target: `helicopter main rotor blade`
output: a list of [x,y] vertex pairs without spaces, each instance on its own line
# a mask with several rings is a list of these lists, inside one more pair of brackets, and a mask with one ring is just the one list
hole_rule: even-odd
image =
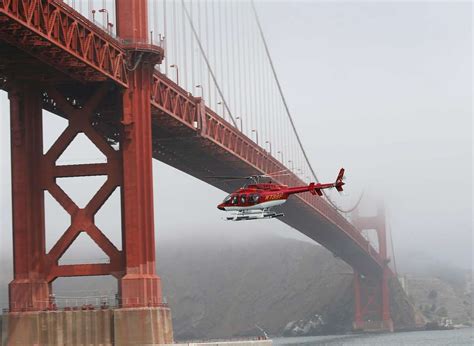
[[262,175],[262,177],[266,177],[271,178],[275,177],[288,176],[293,175],[290,173],[283,173],[279,174],[265,175]]
[[245,177],[227,176],[206,176],[205,178],[221,180],[240,180],[249,179],[252,177]]

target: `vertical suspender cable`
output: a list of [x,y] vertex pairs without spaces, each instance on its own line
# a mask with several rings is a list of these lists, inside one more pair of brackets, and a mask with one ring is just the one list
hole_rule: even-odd
[[264,80],[265,100],[265,112],[266,116],[265,123],[265,130],[268,134],[267,136],[269,141],[272,141],[271,134],[272,134],[273,118],[274,108],[271,100],[273,92],[272,91],[269,73],[271,73],[266,69],[265,60],[264,62],[265,57],[264,56],[265,52],[260,49],[261,54],[262,68]]
[[[201,91],[204,98],[204,91],[205,93],[204,85],[205,83],[203,70],[204,66],[203,62],[202,55],[199,55],[199,83],[201,86]],[[199,0],[197,3],[198,23],[198,36],[202,43],[203,41],[202,39],[203,35],[201,15],[201,3]],[[208,52],[207,40],[205,43],[206,51]]]
[[[213,65],[218,73],[218,65],[216,55],[217,57],[216,41],[217,43],[216,34],[216,15],[215,17],[216,9],[216,2],[212,2],[212,19],[213,31],[212,29],[213,37]],[[218,102],[217,96],[217,92],[215,90],[215,84],[213,90],[214,92],[215,98],[214,107],[213,107],[217,112],[218,110],[218,106],[217,102]],[[209,74],[210,74],[210,70],[208,69]]]
[[272,124],[273,122],[272,131],[273,135],[276,141],[278,137],[278,127],[279,129],[278,118],[279,110],[281,109],[282,105],[278,102],[277,91],[274,84],[270,82],[272,77],[271,74],[271,70],[268,71],[269,78],[269,82],[272,86],[272,94],[271,92],[273,108],[274,110],[272,116]]
[[238,109],[237,88],[237,79],[238,73],[237,69],[238,67],[236,61],[237,56],[236,47],[236,42],[238,38],[236,30],[236,12],[235,8],[236,6],[236,2],[232,1],[230,3],[231,20],[232,18],[231,29],[232,36],[229,42],[232,42],[232,54],[231,52],[232,60],[232,68],[233,76],[232,80],[233,86],[232,84],[233,94],[233,107],[234,113],[240,114],[240,112],[236,111]]
[[[229,27],[230,23],[229,18],[229,9],[228,4],[226,1],[225,4],[224,11],[225,15],[225,19],[224,23],[225,29],[225,34],[224,39],[225,37],[226,59],[225,61],[226,65],[226,77],[224,82],[223,83],[226,87],[227,92],[226,95],[228,99],[232,98],[230,70],[230,52],[229,47],[230,49],[229,36]],[[229,101],[229,107],[231,107],[231,101]]]
[[235,127],[237,127],[235,120],[222,92],[221,88],[217,82],[215,75],[211,67],[205,51],[200,40],[198,36],[190,15],[184,3],[184,0],[182,0],[183,7],[190,26],[195,39],[196,39],[198,47],[210,72],[219,94],[222,99],[223,104],[229,115],[230,120]]
[[270,103],[271,95],[271,84],[268,77],[269,77],[265,62],[265,53],[262,49],[259,43],[259,53],[261,65],[262,75],[262,92],[264,93],[264,97],[261,98],[264,103],[264,114],[262,128],[264,128],[266,135],[266,140],[271,141],[271,133],[272,111],[273,111],[271,101]]
[[168,74],[168,57],[169,53],[167,49],[168,47],[168,43],[167,45],[168,39],[167,20],[166,21],[167,16],[166,9],[166,4],[167,0],[163,0],[163,21],[164,31],[163,29],[164,37],[164,47],[163,47],[165,52],[164,67],[165,74],[169,77]]
[[246,21],[244,27],[245,27],[246,35],[245,40],[246,46],[244,50],[244,56],[245,60],[244,64],[245,80],[245,85],[247,86],[246,91],[245,101],[246,113],[246,123],[247,135],[250,136],[251,131],[251,127],[250,120],[251,122],[252,104],[253,97],[252,92],[252,86],[253,84],[251,80],[251,64],[250,57],[251,47],[250,43],[251,37],[249,33],[250,31],[250,22],[248,12],[248,4],[246,8],[247,13],[245,17]]
[[250,31],[248,38],[248,46],[247,50],[248,58],[248,63],[247,68],[249,72],[248,76],[249,78],[248,82],[250,94],[249,101],[249,110],[250,108],[249,116],[249,120],[248,125],[249,123],[248,134],[250,138],[254,127],[253,121],[255,112],[255,105],[256,99],[255,92],[256,94],[255,77],[255,66],[253,46],[253,36]]
[[[255,35],[252,35],[252,51],[251,49],[253,59],[252,63],[253,69],[253,74],[251,82],[254,86],[253,98],[254,110],[252,114],[252,130],[258,130],[258,124],[260,109],[259,109],[261,104],[260,101],[261,96],[260,95],[261,88],[260,87],[260,82],[259,69],[258,62],[259,64],[258,56],[256,40]],[[254,140],[256,139],[256,133],[255,135]]]
[[[205,1],[205,22],[206,40],[207,52],[209,53],[211,49],[209,38],[209,1]],[[210,105],[212,104],[211,85],[211,79],[209,71],[207,69],[207,83],[206,83],[208,88],[207,99],[208,104]]]
[[[106,12],[103,12],[102,19],[102,25],[104,28],[108,28],[108,24],[106,20]],[[105,9],[106,9],[106,0],[102,0],[102,7],[100,8]]]
[[[220,85],[223,85],[223,89],[225,92],[225,88],[224,65],[224,52],[223,43],[224,41],[222,37],[223,33],[222,20],[223,22],[223,2],[219,2],[219,12],[218,16],[219,18],[219,42],[220,60],[219,64],[220,69],[219,80],[222,84]],[[223,108],[223,112],[222,116],[225,118],[225,113]],[[219,102],[223,102],[222,100]]]
[[[192,36],[192,33],[191,35],[191,42],[190,40],[191,52],[190,56],[191,58],[191,81],[192,85],[190,90],[194,91],[195,85],[196,85],[195,78],[195,62],[194,45],[195,37]],[[191,0],[189,2],[189,15],[191,19],[191,23],[192,22],[194,21],[193,10],[193,1]],[[183,13],[184,13],[185,4],[183,1]],[[183,14],[183,19],[184,19],[184,15]]]
[[266,101],[267,91],[265,87],[264,62],[262,58],[261,51],[257,35],[255,35],[255,49],[257,61],[258,81],[259,81],[258,88],[258,112],[256,116],[256,120],[257,124],[256,127],[260,132],[261,140],[259,144],[263,147],[265,146],[265,140],[266,136],[265,129],[265,125],[267,113],[267,103]]
[[[178,41],[177,28],[177,3],[176,1],[172,1],[173,5],[173,30],[172,41],[170,40],[167,42],[173,42],[173,59],[170,61],[174,63],[172,64],[176,64],[178,63],[177,58],[177,45]],[[179,84],[179,81],[176,82]]]
[[[114,26],[113,26],[111,31],[116,35],[117,31],[117,24],[116,11],[116,7],[114,5],[114,1],[112,1],[111,11],[112,13],[111,18],[112,16],[112,23],[114,23]],[[82,4],[82,1],[81,2]]]
[[258,93],[259,89],[257,85],[258,78],[257,75],[258,70],[257,65],[258,61],[258,57],[256,54],[256,39],[255,35],[252,35],[252,45],[253,45],[250,51],[250,52],[254,53],[252,55],[252,60],[253,60],[251,64],[253,68],[252,78],[250,82],[250,83],[254,85],[254,92],[252,96],[253,100],[252,124],[252,129],[256,129],[257,127],[258,111],[258,101],[259,103],[258,97]]
[[[184,2],[182,5],[181,19],[182,21],[182,31],[183,29],[182,35],[183,57],[183,63],[181,69],[183,70],[184,84],[184,88],[189,88],[188,83],[188,77],[187,79],[188,70],[187,47],[187,34],[185,17],[184,8]],[[192,64],[190,68],[191,68],[191,72],[194,76],[194,65]],[[192,82],[193,84],[191,87],[191,91],[194,91],[194,77]],[[191,47],[191,59],[193,59],[193,51]],[[192,35],[191,37],[191,45],[192,43]]]
[[243,37],[241,26],[241,6],[240,1],[237,1],[236,11],[237,31],[237,46],[238,62],[237,60],[238,66],[238,86],[239,94],[238,103],[239,107],[238,112],[240,119],[240,124],[242,124],[242,128],[240,129],[243,133],[243,121],[242,117],[244,112],[243,113],[242,84],[242,77],[243,79],[242,70],[242,49],[241,44]]
[[159,31],[158,20],[158,15],[159,11],[158,6],[158,1],[156,0],[152,0],[153,6],[153,30],[154,40],[153,38],[154,44],[158,45],[160,44],[159,37],[160,29]]

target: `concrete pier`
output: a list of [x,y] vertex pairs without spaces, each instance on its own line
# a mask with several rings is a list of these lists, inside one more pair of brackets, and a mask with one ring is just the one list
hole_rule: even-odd
[[73,344],[96,345],[126,345],[149,344],[173,344],[173,335],[170,309],[166,307],[145,308],[108,309],[60,311],[52,311],[8,313],[1,316],[1,345],[68,345]]

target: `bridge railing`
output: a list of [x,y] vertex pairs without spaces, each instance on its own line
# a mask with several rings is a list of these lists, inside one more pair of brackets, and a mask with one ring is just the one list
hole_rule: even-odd
[[[39,310],[36,308],[41,306],[41,310],[50,311],[60,310],[67,311],[88,310],[109,309],[118,308],[124,306],[130,307],[135,306],[142,306],[142,297],[121,298],[118,294],[112,295],[108,294],[106,295],[71,296],[65,296],[51,295],[49,300],[42,301],[38,300],[34,301],[35,310]],[[16,305],[14,301],[9,303],[9,307],[7,307],[7,303],[3,304],[1,310],[5,313],[12,311],[29,311],[21,304]],[[151,301],[147,305],[151,307],[169,307],[165,297],[164,300],[159,302]],[[18,310],[17,306],[21,306],[22,308]]]
[[[19,0],[0,0],[0,14],[5,16],[9,19],[22,24],[26,28],[37,35],[33,37],[24,35],[28,40],[34,40],[31,45],[55,45],[94,69],[123,85],[127,84],[127,75],[125,67],[125,54],[119,43],[117,42],[105,32],[94,25],[71,8],[62,2],[49,0],[33,0],[29,1]],[[4,20],[2,26],[8,25]]]
[[151,101],[153,106],[177,118],[190,127],[196,129],[197,127],[196,122],[198,122],[197,103],[195,98],[185,90],[177,85],[165,76],[156,70],[153,79],[153,84],[151,94]]

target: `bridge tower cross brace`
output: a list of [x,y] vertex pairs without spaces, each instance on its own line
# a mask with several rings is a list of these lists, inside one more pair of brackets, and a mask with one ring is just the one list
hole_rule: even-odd
[[[392,272],[388,265],[390,261],[387,250],[387,235],[385,209],[383,203],[379,203],[376,216],[364,217],[360,216],[357,211],[353,215],[353,223],[360,231],[367,230],[375,230],[377,235],[379,249],[378,250],[380,256],[384,261],[384,265],[382,273],[379,277],[366,277],[354,269],[354,320],[353,327],[355,330],[378,329],[393,331],[393,323],[390,311],[390,296],[389,281],[392,275]],[[381,319],[381,321],[373,320],[374,316]],[[378,322],[382,322],[380,326],[375,326]]]

